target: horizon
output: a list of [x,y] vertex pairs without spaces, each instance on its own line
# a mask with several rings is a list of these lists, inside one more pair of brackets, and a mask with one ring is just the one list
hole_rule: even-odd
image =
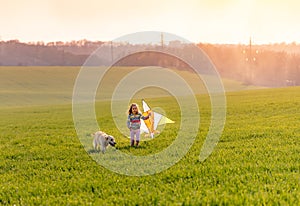
[[[4,42],[7,43],[13,41],[17,41],[18,43],[32,45],[37,45],[42,42],[44,45],[45,46],[49,46],[46,44],[61,42],[64,44],[72,43],[75,42],[79,43],[81,41],[86,41],[95,43],[97,42],[108,43],[112,42],[117,43],[125,43],[121,41],[114,41],[108,40],[110,41],[96,40],[92,40],[84,38],[82,39],[73,39],[65,41],[60,40],[54,41],[45,41],[41,40],[35,41],[27,41],[29,42],[18,40],[20,39],[15,39],[1,40],[0,38],[0,42]],[[283,45],[293,45],[300,46],[300,42],[292,41],[294,42],[277,42],[263,43],[259,44],[254,42],[253,41],[251,37],[251,42],[252,46],[260,46]],[[222,45],[249,45],[250,38],[249,37],[248,42],[242,43],[222,43],[202,42],[191,42],[189,43],[196,44],[203,44]],[[128,43],[130,45],[135,45],[135,43],[125,42]],[[180,42],[183,44],[188,43],[186,42]],[[141,43],[141,45],[143,44],[147,44],[145,43]],[[156,45],[154,44],[153,44],[151,45]],[[166,44],[164,45],[169,45],[167,44]]]
[[0,41],[5,41],[17,39],[21,42],[54,42],[59,41],[66,42],[87,39],[91,41],[111,41],[125,35],[142,31],[155,31],[173,33],[195,43],[228,44],[248,44],[250,36],[254,45],[268,44],[300,42],[300,14],[298,10],[300,2],[293,0],[280,1],[262,0],[196,0],[174,1],[168,0],[164,1],[154,0],[150,2],[142,2],[138,0],[129,0],[120,3],[116,0],[107,2],[95,0],[87,0],[83,3],[69,0],[48,0],[42,1],[34,0],[22,1],[16,0],[8,1],[0,0],[1,8],[0,29],[1,27]]

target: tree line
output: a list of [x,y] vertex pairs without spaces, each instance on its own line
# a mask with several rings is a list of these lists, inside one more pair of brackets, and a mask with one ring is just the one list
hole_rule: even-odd
[[[241,81],[247,84],[266,86],[289,86],[300,85],[300,45],[293,43],[289,45],[285,44],[267,45],[241,45],[209,44],[200,43],[196,46],[206,53],[211,60],[222,77]],[[162,45],[134,45],[127,43],[106,42],[85,40],[66,42],[51,42],[46,44],[42,42],[30,43],[23,43],[16,40],[0,41],[0,66],[82,66],[93,51],[100,47],[104,48],[103,56],[97,56],[99,65],[110,65],[112,58],[117,59],[117,53],[121,54],[124,51],[132,50],[137,47],[144,49],[148,48],[150,50],[154,47],[159,47]],[[147,52],[131,55],[125,58],[118,60],[114,65],[125,66],[150,66],[173,67],[181,69],[191,69],[188,64],[176,58],[163,53]],[[172,50],[188,56],[193,56],[193,49],[188,45],[175,42],[169,44]],[[201,65],[205,67],[208,65]]]

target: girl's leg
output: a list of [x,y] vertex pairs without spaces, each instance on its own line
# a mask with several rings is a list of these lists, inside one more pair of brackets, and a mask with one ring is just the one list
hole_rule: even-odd
[[135,134],[134,130],[131,129],[130,132],[130,140],[131,142],[130,146],[134,146],[134,134]]
[[136,130],[136,146],[138,147],[140,140],[140,129]]

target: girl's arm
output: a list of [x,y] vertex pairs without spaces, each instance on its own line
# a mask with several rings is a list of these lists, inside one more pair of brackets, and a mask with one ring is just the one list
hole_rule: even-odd
[[149,112],[147,116],[142,116],[140,117],[144,120],[147,120],[151,115],[151,111],[150,114]]
[[127,122],[127,126],[129,130],[130,128],[130,118],[128,117]]

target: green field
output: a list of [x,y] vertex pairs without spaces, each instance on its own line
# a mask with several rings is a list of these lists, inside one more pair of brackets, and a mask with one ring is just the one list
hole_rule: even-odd
[[[6,67],[0,67],[0,90],[1,94],[0,99],[0,107],[11,107],[39,105],[60,104],[68,104],[72,102],[72,95],[74,84],[81,67]],[[125,75],[134,69],[129,67],[121,67],[121,69],[116,68],[108,71],[110,71],[103,80],[103,84],[112,85],[105,88],[104,94],[98,94],[99,99],[105,99],[111,96],[107,95],[112,91],[114,85]],[[206,92],[202,84],[196,82],[202,82],[196,76],[186,71],[178,71],[179,75],[187,79],[191,86],[197,94]],[[239,82],[225,79],[224,84],[226,91],[236,91],[248,89],[261,89],[258,87],[244,85]],[[148,97],[153,97],[158,96],[158,94],[151,93]]]
[[[185,157],[172,167],[158,174],[139,177],[134,177],[117,174],[97,164],[84,149],[77,137],[73,122],[71,101],[73,85],[80,68],[51,68],[1,67],[0,72],[0,175],[0,205],[138,205],[300,205],[300,87],[270,89],[242,90],[249,88],[237,82],[226,80],[225,84],[227,101],[227,115],[225,128],[219,142],[211,156],[203,162],[199,162],[199,154],[210,124],[210,108],[208,96],[204,94],[197,94],[201,120],[200,129],[194,144]],[[163,107],[170,118],[176,120],[176,124],[167,125],[159,137],[150,141],[144,141],[138,149],[128,147],[130,141],[121,134],[115,126],[111,116],[109,101],[100,101],[96,103],[97,120],[102,129],[114,135],[118,143],[117,149],[129,154],[146,155],[158,152],[170,145],[179,125],[178,106],[172,97],[151,97],[147,98],[149,105]],[[105,155],[115,151],[113,147]]]

